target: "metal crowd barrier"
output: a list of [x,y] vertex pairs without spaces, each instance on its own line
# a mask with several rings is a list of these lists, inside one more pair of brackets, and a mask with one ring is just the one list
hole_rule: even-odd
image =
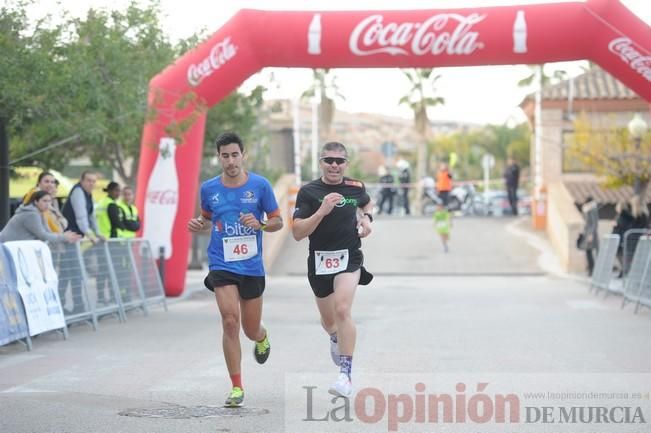
[[603,237],[601,241],[591,280],[590,290],[594,289],[596,293],[600,290],[606,290],[606,295],[609,293],[621,293],[622,287],[615,284],[611,284],[613,275],[613,269],[620,240],[620,236],[616,234],[612,234]]
[[89,322],[96,331],[97,325],[97,316],[88,294],[88,275],[86,267],[86,262],[83,258],[84,253],[89,249],[90,242],[84,241],[79,243],[51,244],[50,248],[52,253],[53,264],[58,276],[58,287],[61,304],[63,308],[64,316],[67,325],[77,322]]
[[148,307],[153,304],[161,303],[167,312],[167,305],[164,291],[148,241],[138,238],[132,239],[112,239],[94,244],[87,240],[77,243],[51,247],[54,251],[59,250],[55,262],[55,268],[59,276],[59,292],[67,324],[82,321],[89,322],[96,330],[98,318],[110,316],[116,316],[120,322],[126,321],[126,311],[138,309],[148,315]]
[[162,304],[165,311],[167,311],[167,306],[165,294],[163,286],[153,252],[152,251],[149,242],[143,239],[135,238],[129,240],[129,252],[140,294],[141,294],[143,302],[142,306],[145,314],[148,312],[147,307],[153,304]]
[[622,268],[623,278],[626,278],[630,269],[632,262],[633,257],[636,249],[637,243],[641,236],[649,233],[649,229],[629,229],[624,233],[622,245]]
[[[642,236],[639,240],[632,259],[629,271],[624,283],[624,296],[622,304],[622,308],[629,302],[636,302],[635,312],[637,313],[643,294],[642,289],[648,285],[651,278],[651,272],[649,264],[651,260],[651,237],[647,236]],[[644,295],[649,296],[648,290],[644,290]]]

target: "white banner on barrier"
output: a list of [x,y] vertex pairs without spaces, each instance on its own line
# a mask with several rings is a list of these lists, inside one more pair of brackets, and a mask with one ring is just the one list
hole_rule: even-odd
[[49,331],[66,327],[58,292],[58,277],[54,268],[50,249],[44,242],[33,240],[35,241],[17,241],[4,243],[11,254],[15,264],[17,273],[17,287],[24,304],[30,336]]

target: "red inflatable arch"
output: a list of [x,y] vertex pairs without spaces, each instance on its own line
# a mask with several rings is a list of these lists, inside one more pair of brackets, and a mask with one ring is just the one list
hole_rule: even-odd
[[385,11],[334,11],[314,12],[241,10],[209,39],[179,59],[151,80],[148,101],[151,111],[143,132],[136,202],[143,216],[143,236],[150,240],[156,255],[162,245],[166,254],[166,293],[172,297],[181,294],[184,287],[190,237],[185,225],[194,214],[205,123],[204,108],[216,104],[250,76],[265,67],[341,68],[406,67],[426,68],[446,66],[524,64],[590,59],[612,74],[646,100],[651,102],[651,29],[617,0],[591,0],[584,2],[441,10]]

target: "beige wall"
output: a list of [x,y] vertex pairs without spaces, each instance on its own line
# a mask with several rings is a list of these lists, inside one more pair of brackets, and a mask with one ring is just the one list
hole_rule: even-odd
[[585,269],[586,261],[584,252],[576,248],[576,240],[584,225],[584,220],[580,213],[574,204],[571,196],[561,181],[548,183],[548,203],[547,226],[547,234],[550,241],[560,260],[561,264],[565,270],[572,272],[580,272]]
[[295,176],[292,174],[285,174],[274,184],[274,193],[279,206],[284,224],[282,229],[276,232],[270,233],[263,233],[263,258],[265,269],[267,273],[271,270],[276,257],[280,254],[282,248],[291,231],[289,224],[293,211],[289,209],[289,187],[295,185]]
[[[583,228],[583,218],[575,205],[572,197],[564,186],[563,181],[595,180],[594,174],[584,173],[562,173],[563,143],[563,131],[574,129],[573,122],[563,119],[563,109],[543,109],[542,114],[542,158],[543,182],[547,189],[547,235],[559,258],[564,269],[571,272],[584,272],[586,265],[585,253],[576,248],[576,239]],[[594,130],[608,129],[615,125],[625,128],[636,112],[628,111],[622,112],[585,112]],[[612,225],[612,221],[600,221],[600,234],[606,234],[610,232]],[[649,112],[641,113],[647,122],[651,124],[651,117]],[[532,162],[535,154],[532,144]]]

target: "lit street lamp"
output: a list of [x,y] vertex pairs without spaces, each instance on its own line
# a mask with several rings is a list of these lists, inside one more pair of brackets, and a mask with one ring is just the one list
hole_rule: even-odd
[[632,120],[628,124],[628,128],[629,132],[635,141],[635,173],[634,194],[639,195],[641,191],[639,164],[640,155],[639,154],[641,144],[643,136],[647,133],[648,126],[645,120],[637,112]]

